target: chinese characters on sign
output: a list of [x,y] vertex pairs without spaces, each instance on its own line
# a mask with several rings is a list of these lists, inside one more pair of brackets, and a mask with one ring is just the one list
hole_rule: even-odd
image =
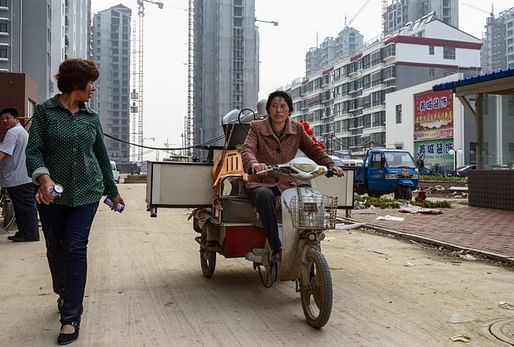
[[434,92],[432,91],[420,94],[414,96],[414,135],[415,153],[420,157],[424,157],[424,165],[433,168],[438,166],[443,168],[451,167],[454,158],[447,152],[454,147],[453,138],[453,126],[454,122],[453,107],[453,92],[447,90]]
[[423,155],[425,164],[428,167],[432,167],[436,164],[442,165],[442,166],[453,163],[453,156],[448,153],[449,149],[453,149],[453,139],[448,138],[446,139],[440,139],[423,141],[419,141],[415,142],[415,153]]
[[415,121],[414,140],[429,140],[439,138],[444,138],[453,137],[453,92],[446,90],[444,91],[430,92],[414,96],[414,115]]

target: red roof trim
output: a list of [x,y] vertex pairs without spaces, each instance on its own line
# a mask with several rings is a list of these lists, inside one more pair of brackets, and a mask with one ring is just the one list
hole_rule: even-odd
[[474,49],[478,50],[482,47],[482,43],[478,43],[459,41],[454,40],[436,39],[423,37],[405,36],[395,36],[386,40],[384,44],[395,43],[401,43],[422,45],[431,46],[442,46],[469,49]]
[[453,68],[457,69],[462,70],[481,71],[481,67],[462,67],[457,65],[451,64],[443,64],[421,63],[411,62],[401,61],[397,61],[399,62],[395,62],[395,65],[411,66],[424,67],[445,68]]

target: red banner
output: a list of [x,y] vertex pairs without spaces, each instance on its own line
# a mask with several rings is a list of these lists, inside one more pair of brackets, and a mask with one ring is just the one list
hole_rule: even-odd
[[414,96],[414,104],[415,108],[414,113],[415,119],[414,140],[426,140],[442,138],[453,137],[453,93],[449,90],[431,92],[420,94]]

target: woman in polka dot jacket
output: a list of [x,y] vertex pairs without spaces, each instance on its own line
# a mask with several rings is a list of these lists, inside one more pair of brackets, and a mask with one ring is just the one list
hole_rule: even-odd
[[[87,244],[91,226],[102,195],[106,194],[114,203],[111,209],[115,211],[118,204],[123,203],[114,181],[98,114],[86,105],[95,90],[95,82],[99,76],[99,72],[94,62],[81,59],[70,59],[62,62],[56,76],[58,87],[62,93],[36,106],[26,152],[28,173],[38,187],[36,198],[44,235],[46,240],[47,256],[53,283],[53,291],[59,295],[58,306],[62,326],[57,343],[66,344],[77,340],[83,305],[87,266]],[[64,190],[60,196],[54,197],[51,193],[54,184],[61,184]]]

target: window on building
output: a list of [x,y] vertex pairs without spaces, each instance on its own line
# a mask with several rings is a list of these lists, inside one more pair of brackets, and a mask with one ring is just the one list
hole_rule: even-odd
[[431,67],[433,68],[429,68],[429,76],[435,76],[435,68]]
[[435,49],[433,45],[430,45],[429,48],[429,55],[434,55],[434,53]]
[[443,47],[443,58],[446,59],[451,59],[455,60],[456,58],[456,51],[455,47]]
[[0,33],[8,33],[8,19],[4,18],[0,18]]
[[8,59],[8,46],[6,45],[0,45],[0,59]]
[[373,52],[371,56],[372,64],[372,66],[374,66],[382,62],[381,53],[380,49],[379,51]]
[[0,7],[8,7],[8,0],[0,0]]
[[395,56],[395,44],[391,44],[383,48],[382,49],[382,57],[385,59],[392,56]]
[[400,104],[398,105],[396,105],[396,124],[401,124],[402,122],[402,105]]

